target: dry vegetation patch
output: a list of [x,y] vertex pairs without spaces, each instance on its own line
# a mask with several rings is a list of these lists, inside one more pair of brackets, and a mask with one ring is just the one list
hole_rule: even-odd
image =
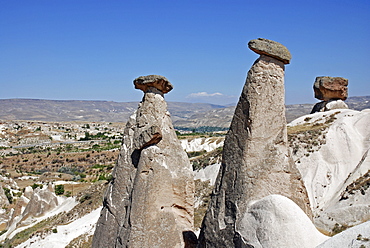
[[213,164],[220,163],[221,164],[223,147],[219,147],[212,151],[208,152],[204,151],[198,152],[194,152],[188,153],[189,158],[190,156],[190,161],[192,165],[194,171],[201,169]]
[[355,181],[348,185],[345,190],[341,195],[340,201],[341,200],[347,200],[349,197],[349,195],[352,195],[356,193],[356,191],[358,191],[363,195],[365,195],[370,186],[370,170],[368,170],[364,175],[360,177]]
[[300,125],[290,126],[287,127],[288,135],[289,146],[291,147],[293,154],[297,158],[295,162],[300,163],[300,159],[304,156],[308,157],[312,153],[319,150],[322,145],[326,144],[326,134],[328,131],[328,129],[332,123],[336,119],[335,115],[341,112],[339,111],[328,116],[324,115],[319,119],[314,122],[310,122],[311,117],[307,117],[304,119],[305,123]]

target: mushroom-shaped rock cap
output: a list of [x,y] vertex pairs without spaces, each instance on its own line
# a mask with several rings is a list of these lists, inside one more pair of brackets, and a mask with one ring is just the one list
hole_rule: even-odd
[[288,49],[283,45],[277,42],[271,40],[260,38],[249,41],[248,46],[250,49],[258,54],[262,55],[266,55],[277,59],[281,61],[285,64],[289,64],[291,59],[291,55]]
[[135,89],[141,89],[144,93],[147,92],[148,88],[150,87],[154,87],[163,93],[167,93],[173,89],[173,87],[166,77],[158,75],[149,75],[147,76],[141,76],[135,79],[134,81]]
[[316,77],[313,88],[315,94],[315,98],[326,101],[333,100],[346,100],[348,96],[348,79],[347,79],[340,77],[336,77],[322,76],[320,77]]

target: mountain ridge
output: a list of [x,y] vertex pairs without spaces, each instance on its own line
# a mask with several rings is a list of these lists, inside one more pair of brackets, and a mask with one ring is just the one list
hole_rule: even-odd
[[[111,122],[126,122],[129,117],[136,109],[139,102],[120,102],[101,100],[55,100],[14,98],[12,99],[0,99],[0,120],[27,120],[50,121],[68,121]],[[188,127],[211,126],[228,127],[235,110],[235,106],[227,106],[205,103],[168,102],[168,110],[171,114],[171,118],[175,126]],[[302,115],[309,114],[314,104],[292,104],[286,106],[286,111],[287,123]],[[356,96],[354,97],[349,97],[346,102],[351,109],[360,110],[370,107],[370,96]]]

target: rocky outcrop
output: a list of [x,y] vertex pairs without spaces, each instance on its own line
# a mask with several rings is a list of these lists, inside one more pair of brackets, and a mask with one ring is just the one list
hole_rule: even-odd
[[313,222],[322,232],[333,235],[340,230],[370,220],[370,186],[370,130],[368,126],[370,122],[370,109],[358,111],[347,109],[316,113],[303,116],[288,124],[290,130],[307,130],[291,135],[291,143],[296,149],[293,153],[293,157],[302,175],[308,194],[313,214]]
[[[17,228],[19,222],[20,223],[23,219],[24,221],[22,213],[26,208],[30,200],[27,197],[23,196],[22,196],[18,199],[17,199],[15,207],[14,207],[11,215],[7,223],[7,229],[11,231],[12,231]],[[30,217],[30,215],[27,216]]]
[[25,190],[26,194],[18,198],[9,221],[8,220],[7,228],[8,232],[3,235],[10,236],[15,229],[21,226],[28,225],[35,222],[35,219],[44,215],[54,209],[58,206],[58,199],[54,192],[53,186],[50,183],[49,187],[44,185],[42,188],[37,188],[33,190],[29,185]]
[[316,79],[313,88],[314,88],[315,98],[320,99],[318,100],[328,101],[332,99],[335,99],[346,100],[348,96],[348,79],[347,79],[340,77],[332,77],[324,76],[322,77],[316,77]]
[[348,94],[348,79],[340,77],[332,77],[325,76],[321,77],[316,77],[316,79],[313,87],[315,95],[315,99],[316,98],[323,101],[318,103],[316,103],[311,112],[312,113],[332,110],[335,109],[348,109],[348,107],[343,101],[347,100]]
[[[274,57],[275,52],[261,55],[250,69],[229,130],[224,143],[223,159],[210,204],[202,225],[199,247],[247,247],[248,241],[242,238],[242,233],[247,232],[241,222],[247,213],[250,203],[272,194],[279,194],[287,197],[295,202],[310,217],[311,213],[307,194],[300,175],[291,157],[287,142],[287,135],[284,100],[284,62]],[[283,45],[278,45],[282,50]]]
[[332,237],[323,243],[316,247],[319,248],[325,248],[342,247],[365,248],[370,247],[370,221],[368,221],[364,223],[348,229]]
[[135,87],[144,91],[144,96],[136,113],[128,121],[126,126],[121,150],[118,161],[113,173],[113,178],[104,197],[103,207],[93,239],[93,247],[192,247],[194,241],[192,233],[193,223],[194,181],[190,163],[176,136],[163,94],[171,90],[172,86],[165,77],[153,75],[141,77],[134,80]]
[[52,192],[54,191],[52,185],[50,185],[42,188],[43,189],[37,188],[35,189],[31,198],[23,212],[21,221],[26,221],[28,218],[33,217],[38,217],[53,209],[57,206],[58,206],[58,201],[56,195]]
[[224,138],[225,137],[222,136],[218,137],[199,138],[189,139],[181,139],[180,141],[183,148],[186,152],[204,151],[209,152],[210,152],[220,147],[223,147],[224,142]]
[[318,231],[304,212],[291,200],[281,195],[270,195],[252,203],[248,208],[248,210],[241,221],[241,236],[246,240],[248,240],[248,244],[255,248],[259,247],[263,248],[288,247],[294,248],[298,247],[305,248],[310,248],[315,247],[329,238]]

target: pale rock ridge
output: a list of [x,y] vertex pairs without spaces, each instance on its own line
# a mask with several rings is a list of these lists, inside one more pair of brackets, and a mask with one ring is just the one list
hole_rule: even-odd
[[366,248],[370,247],[370,221],[368,221],[364,223],[353,227],[346,230],[332,237],[326,241],[321,244],[316,247],[318,248],[336,248],[341,247],[362,248]]
[[284,62],[263,54],[256,61],[250,69],[229,130],[224,143],[223,160],[209,207],[203,222],[199,240],[199,247],[248,247],[239,232],[244,216],[247,212],[248,204],[253,201],[258,200],[270,194],[281,194],[293,200],[307,215],[311,216],[308,197],[300,174],[291,157],[287,142],[287,135],[284,99]]
[[86,234],[90,235],[93,233],[101,208],[97,208],[91,212],[67,224],[55,226],[57,233],[51,232],[42,233],[34,235],[31,235],[29,239],[22,243],[17,246],[17,248],[41,248],[39,247],[48,248],[82,247],[87,247],[85,246],[81,246],[78,244],[71,245],[70,242],[75,238],[81,235]]
[[303,116],[295,120],[288,125],[291,127],[307,125],[318,125],[326,123],[331,119],[335,119],[325,132],[325,142],[317,147],[313,152],[304,151],[304,146],[296,140],[295,143],[300,149],[293,156],[297,162],[297,166],[301,173],[307,190],[314,217],[314,222],[316,226],[326,233],[331,233],[335,225],[344,226],[350,226],[357,225],[365,221],[370,220],[370,200],[369,196],[370,192],[370,188],[366,185],[370,182],[369,178],[370,166],[370,131],[369,127],[370,119],[370,109],[360,111],[343,109],[324,112],[319,112],[312,114]]
[[31,198],[22,214],[23,216],[22,220],[21,221],[25,220],[30,217],[36,217],[40,216],[54,208],[58,205],[58,201],[56,196],[53,192],[54,190],[51,184],[50,186],[46,186],[41,189],[40,188],[36,188],[33,193]]
[[217,164],[213,164],[194,172],[194,180],[201,180],[202,182],[209,181],[210,185],[214,186],[220,167],[220,163],[215,163]]
[[33,190],[30,186],[25,189],[26,194],[17,199],[16,204],[8,222],[7,227],[7,231],[2,238],[7,237],[11,237],[16,229],[24,225],[28,225],[35,222],[37,218],[44,216],[47,213],[55,209],[59,205],[57,196],[53,193],[54,191],[53,185],[45,185],[41,188],[37,188]]
[[293,248],[299,247],[304,248],[311,248],[315,247],[329,238],[318,231],[304,212],[291,200],[281,195],[270,195],[249,204],[247,211],[240,223],[238,231],[246,242],[254,248],[274,248],[278,247]]
[[224,143],[224,137],[210,137],[206,138],[197,138],[189,140],[185,139],[180,140],[181,144],[183,148],[186,152],[202,151],[204,150],[208,152],[212,151],[219,147],[222,147]]
[[154,83],[160,76],[146,76],[135,80],[135,88],[138,81],[146,83],[145,89],[141,88],[145,93],[137,111],[129,120],[126,126],[120,155],[113,173],[113,178],[105,194],[103,207],[93,239],[93,247],[183,247],[191,242],[185,238],[192,235],[193,221],[194,187],[193,174],[190,163],[176,136],[163,95],[169,87],[159,87]]

